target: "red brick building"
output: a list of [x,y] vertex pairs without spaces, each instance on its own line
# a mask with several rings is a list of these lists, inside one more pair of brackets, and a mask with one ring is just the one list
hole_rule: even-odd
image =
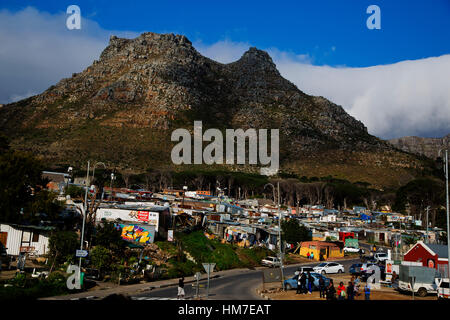
[[447,273],[448,263],[448,249],[447,245],[433,244],[426,244],[422,241],[418,241],[410,250],[404,254],[404,261],[417,262],[421,262],[423,266],[437,269],[438,271]]

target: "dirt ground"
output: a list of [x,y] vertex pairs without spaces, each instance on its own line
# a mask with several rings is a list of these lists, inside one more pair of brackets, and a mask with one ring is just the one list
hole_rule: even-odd
[[[319,298],[319,291],[313,291],[312,294],[296,294],[296,289],[288,291],[282,292],[275,292],[263,293],[268,297],[273,300],[322,300],[327,301],[323,298]],[[370,299],[373,300],[412,300],[412,294],[407,294],[401,293],[390,287],[383,287],[383,286],[379,289],[372,289]],[[344,282],[345,287],[351,279],[351,275],[347,274],[342,275],[326,275],[333,280],[336,289],[340,281]],[[423,298],[416,296],[413,298],[416,300],[437,300],[437,295],[429,295]],[[363,291],[365,283],[363,281],[360,288],[361,294],[355,297],[355,300],[365,300],[364,292]],[[275,286],[275,288],[280,287],[281,286]]]

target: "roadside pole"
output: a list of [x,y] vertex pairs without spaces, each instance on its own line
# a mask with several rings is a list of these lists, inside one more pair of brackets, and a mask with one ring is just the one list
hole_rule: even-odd
[[428,233],[429,227],[428,221],[429,209],[431,207],[427,206],[426,211],[427,211],[426,220],[426,242],[428,245],[429,241],[429,231]]
[[277,182],[278,200],[278,215],[279,219],[278,223],[279,231],[279,250],[280,262],[280,266],[281,278],[283,292],[285,290],[284,283],[283,263],[282,248],[281,229],[281,220],[280,201],[280,196],[279,181]]
[[[83,250],[84,234],[85,224],[87,212],[87,199],[89,180],[90,161],[88,161],[87,172],[87,176],[85,184],[86,184],[85,197],[85,201],[83,219],[81,235],[81,239],[80,250]],[[81,279],[81,265],[82,257],[80,257],[79,264],[79,279]]]
[[450,225],[449,204],[449,196],[448,175],[448,150],[445,150],[445,167],[446,187],[446,201],[447,221],[447,237],[448,259],[448,277],[450,280]]
[[214,263],[204,263],[202,264],[207,274],[207,290],[206,299],[207,301],[209,296],[210,278],[210,273],[213,271],[216,264]]

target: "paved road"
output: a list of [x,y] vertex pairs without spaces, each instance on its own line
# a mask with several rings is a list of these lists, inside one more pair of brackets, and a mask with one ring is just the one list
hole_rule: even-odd
[[[262,284],[262,270],[248,270],[238,274],[232,275],[228,275],[218,278],[210,280],[210,285],[209,298],[217,300],[257,300],[262,298],[256,293],[256,289]],[[175,299],[177,295],[177,286],[172,287],[157,289],[137,295],[133,296],[132,299],[141,300],[160,300]],[[185,285],[185,299],[192,299],[195,295],[195,290],[190,283]],[[294,266],[288,266],[284,268],[284,274],[286,278],[292,277],[298,265]],[[344,265],[346,273],[351,265],[351,264],[359,262],[359,259],[352,259],[354,260],[337,261]],[[206,296],[206,281],[200,281],[201,284],[204,284],[204,288],[200,289],[200,296]],[[318,261],[312,263],[304,264],[304,266],[317,265]]]

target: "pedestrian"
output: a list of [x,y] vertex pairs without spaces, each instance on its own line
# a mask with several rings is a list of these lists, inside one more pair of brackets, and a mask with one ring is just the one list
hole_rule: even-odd
[[327,300],[335,300],[336,298],[335,293],[336,295],[336,289],[334,287],[333,279],[330,279],[330,282],[327,288]]
[[340,282],[340,283],[337,289],[337,295],[339,300],[344,300],[346,295],[346,289],[343,283],[344,282]]
[[367,282],[364,288],[365,296],[365,300],[370,300],[370,286]]
[[301,283],[301,274],[298,274],[297,277],[297,287],[296,294],[302,293],[301,290],[302,290]]
[[354,282],[354,287],[355,295],[358,296],[359,296],[360,283],[360,279],[357,275]]
[[301,285],[301,286],[300,290],[302,294],[305,294],[306,292],[306,284],[307,278],[305,273],[302,273],[300,281]]
[[311,257],[310,255],[312,261],[314,258],[314,254],[315,253],[311,252]]
[[325,294],[325,282],[322,276],[319,276],[319,288],[320,298],[324,298],[326,297]]
[[362,250],[363,249],[359,248],[359,255],[361,261],[362,259]]
[[308,282],[308,294],[312,294],[312,287],[314,282],[314,278],[313,277],[308,270],[308,276],[307,274]]
[[354,300],[354,286],[352,282],[351,281],[348,283],[347,292],[347,299],[350,300]]
[[185,294],[184,287],[184,276],[183,276],[179,279],[178,290],[178,297],[176,298],[180,299],[184,298]]
[[307,256],[308,261],[310,258],[310,253],[308,251]]

